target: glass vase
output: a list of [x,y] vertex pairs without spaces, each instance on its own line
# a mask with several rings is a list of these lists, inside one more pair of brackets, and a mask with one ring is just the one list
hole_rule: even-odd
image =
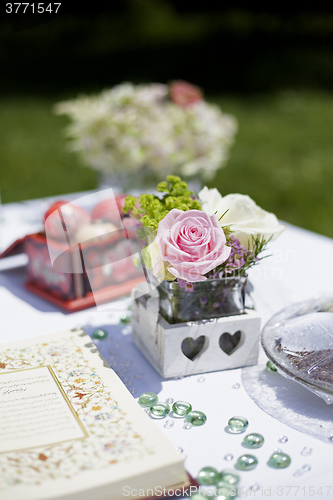
[[122,172],[115,172],[109,171],[100,173],[99,180],[99,189],[113,188],[116,194],[130,193],[135,195],[143,193],[154,193],[156,189],[156,184],[164,179],[161,173],[157,173],[153,171],[145,165],[144,165],[135,171],[126,171],[126,169]]
[[193,283],[187,288],[175,281],[168,281],[164,280],[158,287],[160,299],[160,313],[170,324],[192,321],[197,321],[227,316],[243,314],[245,309],[245,289],[247,282],[247,275],[231,277],[208,279],[206,281]]

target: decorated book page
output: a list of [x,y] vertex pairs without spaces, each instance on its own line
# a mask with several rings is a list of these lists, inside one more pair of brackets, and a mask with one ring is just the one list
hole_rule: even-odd
[[0,346],[0,500],[33,500],[53,498],[77,498],[92,498],[110,498],[110,491],[106,494],[107,486],[111,485],[116,498],[119,491],[133,480],[135,484],[170,485],[170,476],[175,485],[186,482],[187,477],[182,465],[183,459],[128,392],[118,377],[100,356],[97,350],[83,330],[79,329]]
[[31,448],[32,447],[55,444],[62,442],[87,437],[88,433],[77,416],[73,407],[50,366],[42,366],[38,367],[2,373],[0,379],[0,419],[1,423],[0,436],[0,453]]

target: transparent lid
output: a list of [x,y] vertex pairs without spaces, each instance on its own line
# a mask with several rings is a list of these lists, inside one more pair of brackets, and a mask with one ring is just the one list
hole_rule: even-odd
[[324,399],[329,404],[333,403],[333,295],[326,295],[320,298],[313,299],[292,305],[275,314],[264,327],[261,338],[263,348],[267,356],[277,368],[280,374],[293,379]]

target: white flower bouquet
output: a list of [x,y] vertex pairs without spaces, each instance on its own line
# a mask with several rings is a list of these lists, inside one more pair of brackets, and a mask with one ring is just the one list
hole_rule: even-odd
[[162,178],[171,173],[180,173],[188,177],[201,175],[204,180],[212,179],[218,169],[226,163],[229,150],[237,130],[237,123],[233,116],[223,113],[217,105],[208,103],[204,100],[200,89],[186,82],[177,81],[167,85],[155,83],[135,86],[131,83],[124,83],[94,96],[85,96],[72,100],[59,103],[55,106],[55,113],[68,115],[72,121],[67,131],[68,137],[72,139],[71,146],[73,151],[79,152],[86,164],[104,173],[123,174],[135,173],[147,169]]

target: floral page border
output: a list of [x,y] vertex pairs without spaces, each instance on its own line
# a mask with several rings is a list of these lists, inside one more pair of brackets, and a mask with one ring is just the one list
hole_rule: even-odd
[[[46,480],[62,478],[70,478],[86,470],[106,468],[113,464],[139,459],[143,456],[154,452],[145,446],[143,438],[137,433],[116,401],[93,366],[84,358],[84,351],[78,343],[77,334],[20,349],[10,349],[0,352],[0,370],[21,370],[27,368],[50,365],[89,436],[81,440],[76,440],[19,451],[0,454],[0,490],[19,484],[37,485]],[[88,336],[83,336],[90,340]]]

